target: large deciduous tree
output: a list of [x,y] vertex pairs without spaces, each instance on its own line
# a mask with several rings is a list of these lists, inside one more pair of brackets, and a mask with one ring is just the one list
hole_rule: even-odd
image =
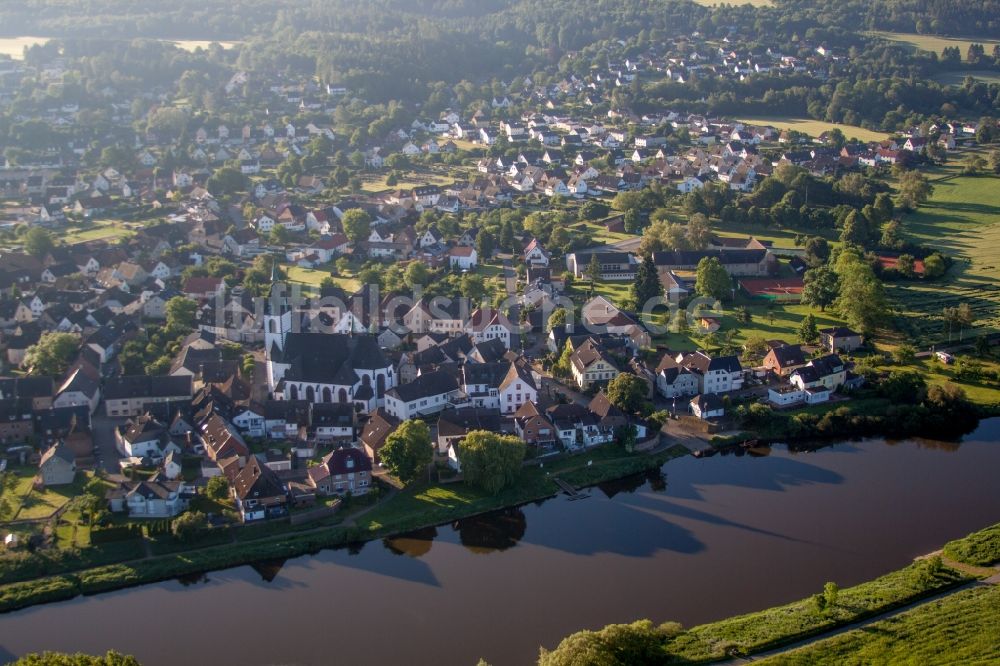
[[406,420],[396,430],[387,437],[385,445],[379,452],[380,459],[385,465],[387,469],[404,483],[412,482],[421,475],[432,461],[433,455],[432,443],[428,426],[423,421],[413,420]]
[[623,372],[618,375],[609,382],[606,391],[606,396],[611,403],[628,413],[634,413],[641,408],[646,398],[648,388],[646,383],[634,374]]
[[458,447],[458,455],[462,470],[466,481],[485,490],[490,493],[495,494],[514,483],[521,468],[526,448],[524,440],[512,435],[502,435],[489,431],[480,430],[469,432]]
[[59,375],[65,371],[76,352],[79,346],[79,340],[75,335],[68,333],[49,332],[42,334],[39,342],[27,349],[23,364],[29,370],[30,374],[40,376],[54,376]]
[[823,311],[834,302],[838,293],[838,284],[837,275],[831,268],[823,266],[807,270],[804,276],[802,301],[818,307]]
[[715,298],[721,300],[730,293],[732,282],[728,274],[717,257],[703,257],[699,262],[697,267],[695,288],[698,295]]
[[344,213],[341,221],[345,234],[355,246],[367,239],[370,233],[371,219],[367,212],[360,209],[351,209]]

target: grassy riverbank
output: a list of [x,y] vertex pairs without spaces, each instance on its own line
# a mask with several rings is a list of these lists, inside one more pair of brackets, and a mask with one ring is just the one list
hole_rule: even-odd
[[0,586],[0,613],[43,603],[69,599],[81,594],[93,594],[246,564],[265,559],[294,557],[328,548],[390,536],[552,496],[559,491],[552,478],[557,476],[576,486],[590,485],[658,468],[668,460],[688,453],[683,447],[676,447],[654,454],[628,454],[618,447],[609,446],[579,455],[545,462],[543,466],[527,466],[516,485],[496,495],[489,495],[461,483],[407,488],[358,518],[357,525],[344,525],[273,534],[262,533],[261,538],[173,553],[43,576]]
[[[939,557],[924,558],[872,581],[837,591],[831,603],[818,604],[815,597],[768,609],[683,630],[671,623],[655,628],[650,624],[612,625],[599,632],[581,632],[566,639],[551,653],[543,652],[540,665],[571,663],[574,656],[586,649],[609,650],[619,655],[640,649],[656,663],[708,663],[729,658],[733,655],[752,655],[825,633],[837,628],[885,613],[993,573],[981,566],[1000,561],[1000,528],[998,524],[947,544],[943,551],[945,558],[954,558],[956,563]],[[958,591],[945,599],[928,604],[928,615],[917,620],[907,617],[909,613],[876,624],[884,623],[904,640],[914,639],[916,654],[951,655],[943,648],[954,635],[921,632],[922,628],[948,615],[949,607],[979,609],[991,603],[993,607],[985,620],[978,618],[951,621],[952,625],[966,623],[974,630],[1000,615],[999,586],[991,586],[987,592],[982,588]],[[879,633],[854,631],[832,640],[837,642],[814,656],[805,650],[797,650],[767,663],[894,663],[879,652]],[[931,658],[913,663],[940,663]],[[976,638],[981,647],[990,640]],[[621,663],[612,659],[606,663]],[[911,654],[905,650],[897,654]]]
[[1000,662],[1000,587],[993,585],[964,590],[911,611],[785,654],[775,656],[756,662],[770,666],[797,665],[822,666],[839,666],[843,664],[995,664]]

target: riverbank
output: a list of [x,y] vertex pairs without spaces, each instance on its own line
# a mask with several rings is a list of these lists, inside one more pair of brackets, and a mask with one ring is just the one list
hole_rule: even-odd
[[260,560],[290,558],[338,547],[389,537],[551,497],[560,491],[552,479],[557,477],[576,487],[585,487],[658,469],[669,460],[689,453],[685,447],[674,446],[649,454],[627,454],[618,447],[610,446],[558,460],[540,460],[538,466],[525,467],[517,484],[496,495],[490,495],[464,484],[414,486],[359,514],[356,521],[350,517],[340,526],[315,528],[266,536],[255,540],[212,546],[55,574],[0,586],[0,613],[44,603],[67,600],[82,594],[89,595],[249,564]]
[[[817,589],[817,595],[793,603],[682,630],[676,625],[664,625],[655,629],[651,623],[630,625],[632,635],[619,639],[630,643],[638,640],[659,641],[654,649],[659,658],[669,663],[709,663],[735,657],[744,658],[829,633],[838,628],[854,624],[947,592],[961,595],[970,584],[996,574],[995,570],[982,568],[983,563],[995,561],[994,555],[1000,551],[1000,523],[949,543],[944,547],[944,557],[937,554],[918,559],[910,565],[871,581],[831,593]],[[581,632],[564,640],[554,652],[541,654],[540,665],[560,663],[559,659],[570,657],[589,642],[592,634],[625,636],[626,632],[617,632],[615,624],[598,632]]]

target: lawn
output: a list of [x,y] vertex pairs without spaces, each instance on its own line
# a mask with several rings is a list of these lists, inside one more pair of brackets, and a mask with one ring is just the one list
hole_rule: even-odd
[[1000,586],[992,585],[968,589],[900,615],[811,645],[792,652],[755,662],[771,666],[791,665],[894,664],[993,664],[1000,662]]
[[100,221],[86,227],[71,227],[67,233],[60,235],[60,240],[67,244],[75,244],[97,240],[111,240],[134,235],[134,231],[124,228],[121,223],[109,221]]
[[826,131],[839,128],[848,139],[856,138],[862,141],[878,141],[888,138],[888,134],[858,127],[804,118],[794,118],[783,116],[761,116],[750,118],[746,117],[738,120],[743,123],[768,125],[781,129],[788,129],[802,132],[810,136],[815,137]]
[[328,264],[315,268],[306,268],[290,265],[282,265],[289,282],[301,284],[308,287],[310,291],[316,291],[324,279],[330,277],[349,295],[354,293],[360,287],[360,283],[352,277],[342,276],[332,277],[330,272],[334,267]]
[[452,184],[455,179],[427,172],[409,173],[397,181],[396,185],[390,186],[386,183],[387,174],[375,174],[364,179],[362,191],[371,194],[378,194],[389,190],[404,189],[411,189],[422,185],[433,184],[442,186]]
[[590,238],[592,246],[606,245],[615,243],[626,240],[631,240],[639,237],[633,234],[608,231],[603,222],[582,221],[569,227],[569,229],[581,232]]
[[969,303],[977,317],[976,326],[986,332],[1000,330],[1000,208],[1000,178],[992,176],[958,176],[934,181],[935,190],[932,198],[915,212],[904,217],[903,224],[908,236],[918,243],[938,249],[954,259],[954,264],[943,280],[888,283],[889,293],[898,308],[899,328],[919,345],[945,341],[947,337],[946,325],[942,317],[942,308],[956,306],[963,301]]
[[986,52],[991,53],[994,45],[1000,43],[995,40],[985,40],[978,38],[945,37],[930,35],[922,35],[909,33],[887,32],[875,32],[874,35],[893,41],[908,45],[913,48],[934,52],[940,55],[945,47],[958,46],[962,59],[965,61],[970,44],[975,43],[983,44]]
[[5,503],[6,509],[2,518],[13,519],[20,508],[24,499],[32,492],[32,481],[37,472],[37,468],[25,467],[7,471],[4,475],[4,485],[1,497]]
[[83,475],[78,474],[76,482],[70,485],[46,488],[39,490],[34,490],[24,498],[21,508],[16,517],[18,520],[46,518],[50,516],[82,491],[82,486],[86,479]]
[[961,86],[966,78],[970,76],[979,81],[989,84],[991,83],[1000,84],[1000,73],[994,71],[984,70],[972,70],[968,71],[956,71],[939,74],[933,77],[933,80],[946,85]]

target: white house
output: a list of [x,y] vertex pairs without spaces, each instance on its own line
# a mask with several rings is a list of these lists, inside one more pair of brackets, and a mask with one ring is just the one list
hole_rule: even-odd
[[474,270],[478,263],[478,256],[474,247],[456,246],[449,249],[449,266],[452,268],[457,268],[461,270]]

